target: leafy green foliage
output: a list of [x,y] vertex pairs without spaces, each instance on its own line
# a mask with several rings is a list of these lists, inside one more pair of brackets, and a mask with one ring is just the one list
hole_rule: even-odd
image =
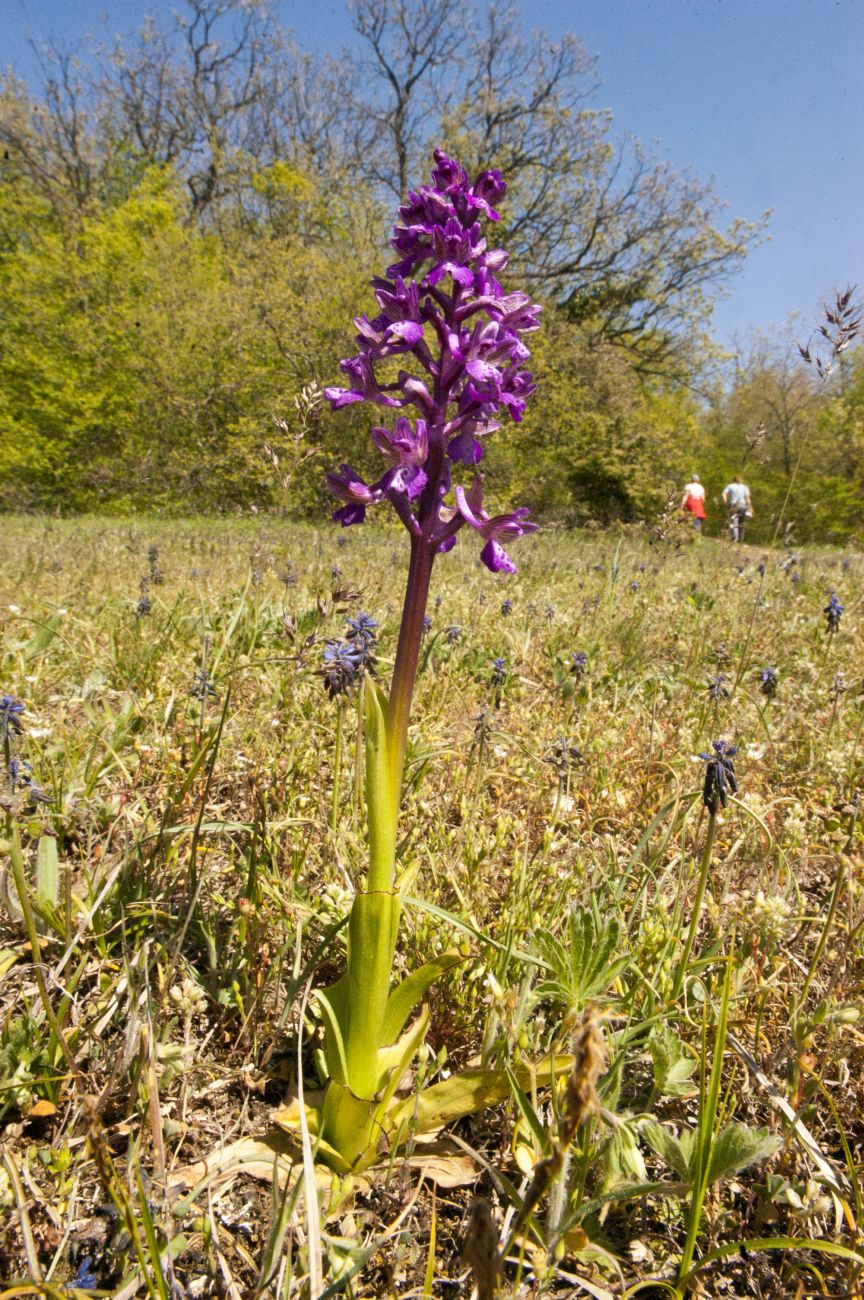
[[[721,1128],[712,1143],[707,1175],[708,1185],[731,1178],[735,1174],[769,1157],[780,1147],[782,1139],[763,1128],[754,1129],[741,1122],[731,1122]],[[645,1120],[641,1126],[641,1133],[651,1147],[684,1184],[691,1185],[696,1175],[696,1153],[697,1129],[685,1129],[677,1136],[666,1126],[653,1120]]]
[[[223,236],[186,223],[178,177],[168,168],[149,168],[122,202],[87,213],[75,229],[63,228],[34,192],[26,177],[6,162],[6,182],[0,189],[0,222],[13,230],[14,249],[0,254],[0,290],[6,303],[0,328],[0,478],[7,506],[36,504],[80,509],[105,499],[122,508],[185,502],[222,509],[277,500],[277,482],[263,455],[264,443],[279,444],[273,420],[292,417],[293,396],[305,384],[328,377],[339,354],[341,323],[355,304],[359,277],[350,231],[332,232],[325,245],[310,243],[305,231],[262,229]],[[304,181],[293,204],[298,213],[321,202],[311,182]],[[311,484],[298,486],[300,502]]]
[[[227,520],[6,517],[0,543],[3,686],[26,704],[20,754],[52,801],[15,814],[34,908],[38,902],[40,840],[57,844],[57,914],[36,937],[49,1000],[84,1083],[70,1073],[36,991],[34,947],[12,908],[0,912],[0,1071],[13,1080],[0,1191],[0,1243],[16,1279],[33,1276],[20,1228],[29,1213],[39,1268],[60,1286],[73,1281],[83,1253],[76,1219],[66,1245],[40,1235],[39,1205],[106,1203],[92,1149],[82,1142],[80,1097],[100,1097],[115,1194],[131,1198],[142,1258],[157,1250],[186,1291],[219,1289],[227,1267],[239,1294],[254,1294],[264,1265],[290,1300],[308,1293],[307,1202],[294,1126],[266,1131],[302,1078],[320,1208],[324,1289],[357,1267],[356,1292],[381,1293],[381,1261],[405,1272],[396,1289],[420,1292],[429,1268],[429,1226],[435,1205],[434,1292],[454,1279],[470,1189],[487,1177],[513,1222],[538,1163],[551,1155],[564,1126],[574,1019],[586,1001],[598,1002],[607,1063],[597,1098],[523,1238],[540,1297],[568,1291],[573,1275],[611,1291],[622,1258],[634,1286],[675,1274],[692,1231],[691,1264],[711,1291],[755,1292],[762,1262],[743,1259],[737,1243],[761,1241],[785,1294],[811,1285],[815,1249],[829,1291],[850,1291],[858,1264],[857,1074],[862,941],[857,863],[861,851],[862,705],[861,554],[816,546],[800,551],[792,584],[783,550],[730,549],[708,537],[692,545],[648,545],[628,530],[567,535],[550,529],[525,539],[518,575],[496,583],[461,544],[435,572],[428,654],[419,677],[396,865],[406,894],[386,1035],[416,1031],[385,1064],[386,1132],[376,1128],[368,1168],[347,1187],[336,1154],[327,1168],[314,1121],[321,1103],[321,1022],[299,1015],[305,987],[334,988],[344,971],[347,903],[368,862],[355,783],[364,753],[356,698],[342,701],[343,757],[337,822],[331,823],[338,707],[321,688],[321,646],[363,607],[378,620],[382,667],[396,650],[403,553],[386,527],[344,532],[262,516]],[[682,988],[674,987],[694,912],[706,820],[699,817],[700,753],[719,734],[738,744],[739,794],[722,815]],[[123,1212],[109,1249],[95,1259],[101,1291],[114,1295],[141,1266]],[[720,660],[742,678],[733,698],[708,706],[703,685]],[[134,617],[152,546],[161,572],[147,618]],[[830,584],[848,611],[829,641],[822,613]],[[508,689],[494,702],[487,666],[501,654],[511,668]],[[766,703],[757,672],[767,662],[778,668],[777,694]],[[566,668],[577,648],[590,663],[576,693]],[[258,1207],[252,1235],[229,1226],[250,1200]],[[722,1051],[718,1008],[726,999],[731,1033]],[[783,1069],[767,1053],[776,1043],[793,1045]],[[155,1246],[135,1187],[140,1166]],[[0,867],[9,866],[11,835],[0,830]],[[455,623],[464,633],[452,646],[435,633]],[[53,863],[45,861],[42,892],[54,897]],[[203,661],[217,697],[198,691]],[[762,1185],[793,1190],[766,1203]],[[169,1181],[160,1182],[159,1133]]]
[[672,1031],[664,1030],[652,1037],[649,1046],[653,1064],[655,1090],[659,1096],[685,1096],[693,1090],[692,1078],[697,1068],[697,1062],[686,1050],[681,1041]]
[[578,905],[571,910],[560,937],[541,929],[537,935],[537,947],[552,971],[552,976],[540,982],[537,987],[538,996],[549,997],[565,1004],[573,1014],[581,1012],[589,1002],[602,999],[616,979],[625,971],[629,963],[629,955],[619,953],[619,926],[616,919],[600,920],[590,908]]
[[26,1113],[38,1095],[45,1095],[45,1082],[51,1078],[54,1072],[46,1050],[46,1043],[35,1017],[26,1014],[8,1018],[0,1029],[0,1118],[14,1111]]
[[699,427],[693,452],[709,489],[708,514],[722,520],[725,512],[718,494],[735,473],[745,478],[753,492],[754,516],[748,535],[761,542],[843,541],[861,535],[861,499],[864,492],[864,351],[859,347],[843,355],[834,374],[824,383],[801,363],[794,340],[807,330],[795,319],[776,337],[755,337],[725,390],[717,389]]

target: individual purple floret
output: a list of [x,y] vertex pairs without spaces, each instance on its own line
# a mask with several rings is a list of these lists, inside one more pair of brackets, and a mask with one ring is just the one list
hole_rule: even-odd
[[721,672],[717,674],[710,676],[707,688],[708,697],[715,702],[729,697],[729,690],[727,684],[728,679],[726,674]]
[[733,759],[738,748],[722,740],[712,742],[713,753],[701,753],[700,758],[707,762],[702,799],[703,805],[713,817],[716,813],[718,806],[726,807],[728,794],[737,792],[737,781],[735,775]]
[[508,671],[506,661],[503,657],[496,657],[492,663],[491,683],[493,687],[498,687],[502,686],[506,680]]
[[512,599],[506,598],[501,603],[500,612],[503,617],[508,617],[512,612]]
[[0,697],[0,740],[5,743],[9,742],[14,735],[21,735],[23,731],[23,726],[20,715],[25,711],[25,706],[11,695],[7,694]]
[[360,666],[370,672],[374,671],[377,662],[374,653],[374,649],[377,639],[377,621],[364,612],[360,612],[356,617],[347,619],[347,641],[358,651],[360,658]]
[[830,595],[829,601],[823,612],[826,616],[827,628],[830,635],[838,631],[844,608],[837,597],[836,592],[832,591]]
[[577,678],[577,680],[582,678],[587,673],[588,663],[588,657],[587,652],[582,651],[572,653],[571,659],[570,674]]
[[347,636],[349,640],[361,640],[372,644],[376,639],[378,622],[365,612],[360,612],[356,617],[347,619],[347,625],[348,629]]
[[365,645],[357,642],[331,640],[326,643],[322,655],[322,666],[321,671],[327,691],[332,699],[347,692],[359,677],[363,669],[366,649]]
[[772,698],[776,693],[778,682],[778,671],[775,667],[767,666],[760,670],[760,692],[768,698]]
[[[341,362],[349,386],[324,389],[334,411],[359,401],[399,411],[392,426],[374,425],[371,441],[389,464],[383,475],[370,484],[347,463],[327,475],[328,487],[341,503],[333,517],[345,526],[362,522],[369,507],[388,499],[415,543],[434,555],[452,549],[457,532],[467,524],[483,538],[482,561],[494,572],[515,572],[515,566],[502,543],[536,530],[523,509],[491,517],[482,508],[482,478],[478,475],[467,492],[458,486],[455,505],[447,500],[451,489],[451,464],[478,465],[484,454],[483,439],[498,428],[505,414],[518,423],[534,387],[532,375],[521,367],[530,355],[522,337],[537,328],[540,308],[522,291],[506,293],[496,277],[508,264],[506,251],[488,247],[480,222],[499,220],[495,207],[507,190],[499,172],[483,171],[472,181],[459,164],[437,149],[431,185],[410,192],[400,211],[391,242],[400,259],[371,282],[380,314],[355,318],[357,354]],[[379,379],[376,367],[397,357],[404,365],[394,379]]]

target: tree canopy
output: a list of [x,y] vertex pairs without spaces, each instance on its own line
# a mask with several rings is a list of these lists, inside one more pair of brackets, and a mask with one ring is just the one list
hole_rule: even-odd
[[[7,507],[228,508],[285,503],[263,448],[297,449],[292,400],[302,388],[330,383],[350,345],[350,318],[369,306],[368,274],[386,262],[385,242],[395,200],[426,176],[432,147],[443,142],[469,166],[498,166],[509,180],[500,241],[513,251],[512,269],[546,307],[534,359],[540,392],[529,417],[511,436],[494,487],[505,498],[518,480],[530,483],[535,510],[566,520],[640,518],[659,506],[698,453],[720,479],[760,423],[769,431],[759,468],[762,499],[774,509],[792,481],[801,525],[846,535],[858,522],[854,500],[862,485],[861,358],[848,361],[828,383],[818,382],[779,340],[755,339],[735,372],[706,395],[711,306],[763,232],[763,220],[726,219],[710,183],[675,171],[636,141],[621,140],[598,100],[598,69],[576,37],[523,36],[513,5],[457,6],[455,0],[349,0],[355,40],[347,50],[322,56],[304,49],[263,4],[245,0],[188,0],[164,28],[148,20],[133,41],[73,54],[45,49],[37,92],[9,74],[0,88],[0,497]],[[335,428],[313,412],[304,426],[305,453],[363,462],[369,431],[356,420]],[[287,505],[304,511],[318,499],[310,476],[294,477]]]

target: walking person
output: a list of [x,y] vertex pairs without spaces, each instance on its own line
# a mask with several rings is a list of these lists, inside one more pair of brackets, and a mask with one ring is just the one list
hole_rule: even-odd
[[705,490],[697,474],[692,474],[690,482],[685,486],[681,504],[682,510],[691,515],[694,529],[701,532],[703,522],[706,518],[705,499]]
[[745,521],[753,516],[752,503],[749,487],[735,475],[732,480],[723,490],[722,497],[729,511],[729,525],[733,543],[742,543],[744,539]]

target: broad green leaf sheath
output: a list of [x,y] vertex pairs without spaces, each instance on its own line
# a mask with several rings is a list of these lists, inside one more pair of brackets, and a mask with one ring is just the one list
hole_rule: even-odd
[[390,984],[400,916],[400,901],[395,879],[397,830],[407,730],[434,553],[414,544],[390,701],[370,678],[365,679],[365,770],[369,855],[369,870],[365,888],[356,893],[349,921],[347,971],[337,984],[317,997],[325,1020],[325,1059],[330,1079],[323,1114],[322,1138],[352,1164],[376,1146],[379,1104],[394,1093],[399,1074],[403,1073],[425,1034],[426,1017],[421,1017],[417,1042],[409,1030],[410,1056],[405,1060],[400,1034],[432,981],[446,967],[433,962],[407,978],[391,995]]
[[[459,164],[437,149],[431,184],[411,193],[400,209],[392,243],[401,259],[372,283],[381,315],[356,317],[358,354],[341,362],[350,386],[323,390],[333,409],[364,402],[394,415],[394,427],[373,426],[372,441],[389,465],[379,480],[368,484],[348,463],[327,475],[328,486],[341,503],[333,517],[345,527],[363,522],[368,507],[388,500],[409,534],[412,553],[389,700],[368,677],[364,683],[369,868],[365,886],[356,893],[349,922],[347,970],[335,986],[316,995],[325,1029],[324,1058],[329,1077],[320,1137],[348,1163],[358,1166],[373,1159],[379,1136],[393,1127],[387,1112],[400,1079],[425,1035],[428,1011],[408,1024],[431,982],[459,958],[452,954],[427,964],[391,992],[390,984],[400,913],[395,862],[399,809],[410,712],[434,560],[454,546],[458,532],[466,526],[482,537],[481,559],[492,572],[516,572],[504,544],[534,530],[523,509],[491,517],[483,507],[482,478],[478,473],[468,489],[452,483],[452,465],[476,468],[485,453],[481,440],[500,427],[497,416],[505,414],[518,423],[534,387],[531,374],[520,367],[529,354],[522,337],[539,327],[539,307],[523,292],[505,293],[496,277],[507,265],[506,251],[489,247],[481,223],[499,221],[495,205],[507,189],[498,171],[482,171],[473,181]],[[401,365],[396,382],[379,383],[376,366],[398,356]]]

